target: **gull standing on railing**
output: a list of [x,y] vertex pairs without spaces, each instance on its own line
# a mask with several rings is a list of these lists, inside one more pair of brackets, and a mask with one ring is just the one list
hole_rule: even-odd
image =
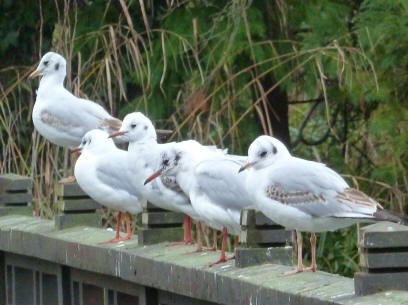
[[[117,220],[116,237],[100,243],[118,242],[126,240],[131,238],[130,214],[137,214],[141,212],[146,201],[142,195],[141,191],[132,183],[133,177],[129,168],[127,158],[128,152],[117,148],[106,132],[101,130],[96,129],[90,131],[85,134],[79,147],[73,149],[73,151],[82,152],[75,165],[75,176],[81,189],[97,202],[111,209],[118,211]],[[121,216],[124,211],[126,214],[126,223],[127,235],[121,239],[120,235],[120,226]]]
[[[356,223],[360,221],[377,221],[386,220],[400,223],[406,221],[403,217],[396,215],[382,208],[379,203],[362,192],[349,186],[340,175],[323,164],[294,157],[290,153],[283,143],[271,136],[259,136],[250,146],[248,152],[248,163],[241,168],[240,172],[248,168],[247,188],[253,197],[254,203],[264,214],[275,222],[290,229],[295,229],[297,234],[298,260],[296,269],[285,274],[291,274],[306,271],[316,272],[316,232],[333,231]],[[311,232],[311,238],[312,262],[310,267],[304,268],[302,261],[302,237],[301,232]]]
[[[89,100],[76,97],[64,87],[64,80],[66,76],[66,61],[64,57],[57,53],[53,52],[48,52],[42,58],[36,70],[29,75],[30,78],[41,76],[40,84],[37,91],[37,95],[32,114],[33,123],[37,131],[44,137],[51,142],[57,145],[68,148],[72,148],[79,145],[83,136],[89,131],[95,129],[100,129],[105,131],[110,134],[120,129],[122,121],[110,115],[101,105]],[[69,177],[61,180],[63,183],[75,181],[73,177]]]
[[240,230],[240,213],[242,209],[251,205],[251,199],[245,187],[246,177],[237,175],[237,172],[244,163],[245,157],[226,155],[217,151],[212,151],[201,145],[182,145],[175,143],[162,152],[160,164],[157,171],[146,179],[146,184],[161,175],[168,175],[176,177],[176,182],[189,197],[194,208],[204,222],[211,227],[218,230],[222,230],[222,241],[221,256],[219,260],[209,265],[225,262],[233,257],[227,258],[225,254],[225,247],[228,233],[235,235],[235,247],[237,247]]
[[138,111],[125,116],[122,126],[118,132],[111,134],[111,137],[121,136],[122,139],[129,142],[128,151],[128,165],[132,172],[133,177],[132,180],[137,188],[141,189],[144,197],[151,203],[160,208],[172,211],[184,213],[186,215],[184,219],[184,238],[183,242],[172,244],[191,244],[193,241],[191,230],[191,222],[190,217],[194,219],[198,219],[198,215],[193,208],[188,197],[182,191],[174,181],[172,177],[164,176],[153,183],[146,186],[143,185],[144,181],[152,172],[156,170],[158,165],[161,151],[167,144],[158,144],[156,131],[150,119]]

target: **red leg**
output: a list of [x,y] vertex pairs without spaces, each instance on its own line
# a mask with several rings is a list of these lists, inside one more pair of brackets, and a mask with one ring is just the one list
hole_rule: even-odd
[[117,242],[117,241],[120,237],[120,225],[122,212],[118,212],[117,216],[117,220],[116,233],[115,238],[100,242],[99,244],[101,244]]
[[195,250],[187,252],[186,254],[189,254],[201,252],[203,250],[202,243],[202,229],[201,224],[198,220],[196,224],[197,238],[197,246]]
[[214,262],[209,265],[210,267],[216,264],[222,263],[235,258],[234,256],[229,258],[226,257],[225,252],[226,240],[227,242],[228,234],[227,230],[224,226],[222,233],[222,237],[221,252],[221,256],[219,260],[215,262]]
[[166,245],[168,246],[187,245],[189,245],[193,243],[192,233],[191,226],[191,219],[188,215],[184,215],[184,237],[183,241],[176,242],[172,242]]
[[126,221],[127,235],[125,237],[117,239],[116,241],[118,242],[128,240],[131,238],[132,234],[130,220],[130,216],[129,212],[126,212]]
[[206,248],[203,250],[210,251],[216,251],[217,249],[217,230],[215,229],[213,229],[213,244],[211,248]]
[[317,268],[316,257],[316,235],[315,233],[311,233],[310,241],[311,245],[312,260],[311,265],[310,267],[305,268],[305,272],[306,271],[316,272]]
[[217,241],[217,230],[215,229],[213,229],[213,247],[214,251],[216,251],[218,246]]
[[[185,231],[187,231],[186,237],[188,237],[185,239],[186,243],[190,244],[194,243],[192,232],[192,228],[191,219],[188,215],[185,215]],[[187,221],[187,225],[186,227],[186,223]]]
[[302,257],[302,246],[303,242],[301,232],[297,231],[296,230],[297,240],[297,259],[298,261],[296,269],[289,271],[284,273],[284,275],[291,275],[305,271],[304,270],[303,262]]

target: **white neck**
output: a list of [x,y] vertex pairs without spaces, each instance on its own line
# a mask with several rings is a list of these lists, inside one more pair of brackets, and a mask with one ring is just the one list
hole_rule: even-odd
[[45,88],[58,86],[63,87],[63,83],[65,78],[65,74],[52,74],[50,75],[43,75],[40,81],[39,89],[38,89],[40,93],[44,88]]

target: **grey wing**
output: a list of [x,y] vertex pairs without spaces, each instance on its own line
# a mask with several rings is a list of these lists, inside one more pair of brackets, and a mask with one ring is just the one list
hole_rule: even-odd
[[241,164],[233,160],[225,158],[220,159],[201,161],[196,167],[194,173],[201,190],[215,203],[229,209],[235,210],[239,210],[245,207],[252,205],[252,200],[246,189],[246,175],[237,174]]
[[110,154],[108,158],[104,158],[98,163],[96,171],[97,178],[103,183],[113,188],[113,189],[125,191],[131,195],[137,197],[141,200],[142,195],[133,182],[131,172],[128,167],[126,152],[117,150],[114,153]]
[[354,200],[357,196],[342,178],[335,172],[323,164],[315,162],[298,159],[280,166],[275,167],[270,173],[269,178],[269,183],[266,190],[266,195],[271,199],[283,204],[289,205],[313,216],[324,217],[371,217],[377,208],[372,201],[368,200],[369,197],[359,196],[359,200]]
[[108,132],[111,126],[120,127],[121,122],[109,115],[103,107],[89,100],[79,99],[74,96],[67,96],[54,103],[50,104],[47,108],[42,110],[41,115],[41,120],[49,126],[70,137],[75,138],[80,140],[87,131],[94,129],[102,129]]

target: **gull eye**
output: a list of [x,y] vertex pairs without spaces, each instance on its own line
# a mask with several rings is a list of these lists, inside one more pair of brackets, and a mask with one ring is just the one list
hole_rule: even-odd
[[265,157],[267,153],[267,151],[263,151],[258,155],[262,158]]
[[85,145],[86,144],[86,140],[83,140],[82,143],[82,145]]
[[132,125],[131,123],[131,127],[132,129],[136,128],[137,124],[133,123]]
[[169,160],[168,159],[164,159],[166,160],[163,160],[163,164],[166,166],[170,165],[169,164]]
[[44,61],[44,65],[47,66],[49,63],[49,61]]

